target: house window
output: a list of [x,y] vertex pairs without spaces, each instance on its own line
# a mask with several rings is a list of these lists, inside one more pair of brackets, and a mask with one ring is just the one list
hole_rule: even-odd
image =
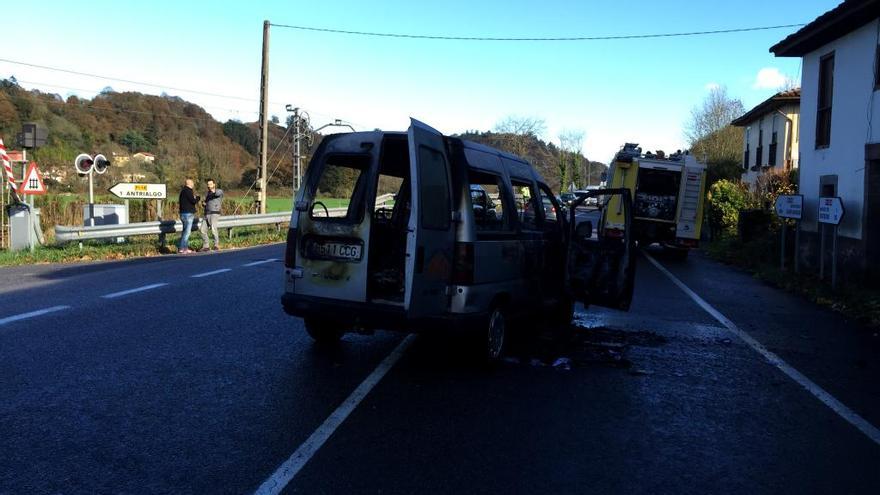
[[759,122],[758,140],[758,144],[756,149],[755,160],[755,164],[754,162],[755,167],[760,167],[763,153],[763,121]]
[[777,159],[778,130],[777,129],[778,119],[778,115],[774,115],[772,122],[771,137],[771,141],[769,145],[768,154],[768,165],[773,168],[776,165]]
[[819,85],[817,109],[816,136],[815,148],[819,148],[830,147],[832,106],[833,86],[834,54],[833,52],[822,57],[819,63]]
[[743,161],[743,170],[747,170],[749,166],[750,144],[750,132],[751,128],[746,126],[745,133],[745,147]]

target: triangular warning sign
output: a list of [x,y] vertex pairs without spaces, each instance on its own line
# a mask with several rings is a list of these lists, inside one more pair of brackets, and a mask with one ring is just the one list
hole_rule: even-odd
[[40,174],[36,162],[31,162],[24,177],[20,191],[21,194],[41,195],[46,194],[47,190]]

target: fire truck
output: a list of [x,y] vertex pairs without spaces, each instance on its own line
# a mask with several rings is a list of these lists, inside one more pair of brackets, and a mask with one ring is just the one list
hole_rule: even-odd
[[[687,152],[677,152],[668,156],[662,152],[646,153],[635,143],[626,143],[616,155],[610,166],[608,188],[626,188],[630,190],[633,200],[633,234],[637,242],[642,246],[658,243],[683,257],[687,255],[689,249],[698,247],[701,231],[705,199],[706,165],[700,163]],[[623,222],[622,207],[609,204],[605,214],[605,226],[612,229]],[[613,197],[610,201],[621,201]]]

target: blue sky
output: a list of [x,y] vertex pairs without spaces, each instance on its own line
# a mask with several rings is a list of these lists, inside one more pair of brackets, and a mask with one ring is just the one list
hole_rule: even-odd
[[[554,140],[563,129],[581,129],[587,134],[583,151],[591,158],[605,162],[624,141],[637,141],[647,149],[675,150],[686,146],[683,128],[691,109],[704,98],[710,85],[720,84],[749,108],[769,96],[781,76],[800,79],[800,59],[775,59],[767,49],[795,29],[664,39],[572,42],[480,42],[390,39],[308,32],[272,27],[270,57],[270,112],[283,119],[285,102],[309,110],[315,128],[337,117],[355,124],[356,129],[405,129],[411,115],[449,134],[470,129],[488,130],[508,114],[545,118],[547,139]],[[403,1],[265,2],[174,2],[46,1],[36,2],[3,2],[4,19],[28,19],[17,36],[3,36],[0,58],[251,99],[258,99],[262,20],[277,23],[353,30],[459,36],[540,37],[611,35],[699,31],[808,22],[837,4],[835,0],[723,1],[528,1],[515,0],[424,2]],[[161,89],[67,74],[0,62],[0,77],[16,76],[26,87],[91,97],[103,87],[159,94]],[[166,90],[206,107],[217,119],[256,120],[258,102]]]

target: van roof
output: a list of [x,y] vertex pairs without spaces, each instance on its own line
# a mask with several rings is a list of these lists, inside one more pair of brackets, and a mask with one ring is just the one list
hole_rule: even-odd
[[[458,138],[445,136],[451,139],[460,142],[465,149],[469,149],[495,155],[518,164],[527,168],[531,171],[531,175],[539,182],[547,183],[539,172],[527,161],[521,157],[495,148],[471,141]],[[387,131],[375,130],[373,131],[364,131],[352,133],[341,133],[339,134],[356,135],[385,136],[406,137],[408,132],[400,131]]]

